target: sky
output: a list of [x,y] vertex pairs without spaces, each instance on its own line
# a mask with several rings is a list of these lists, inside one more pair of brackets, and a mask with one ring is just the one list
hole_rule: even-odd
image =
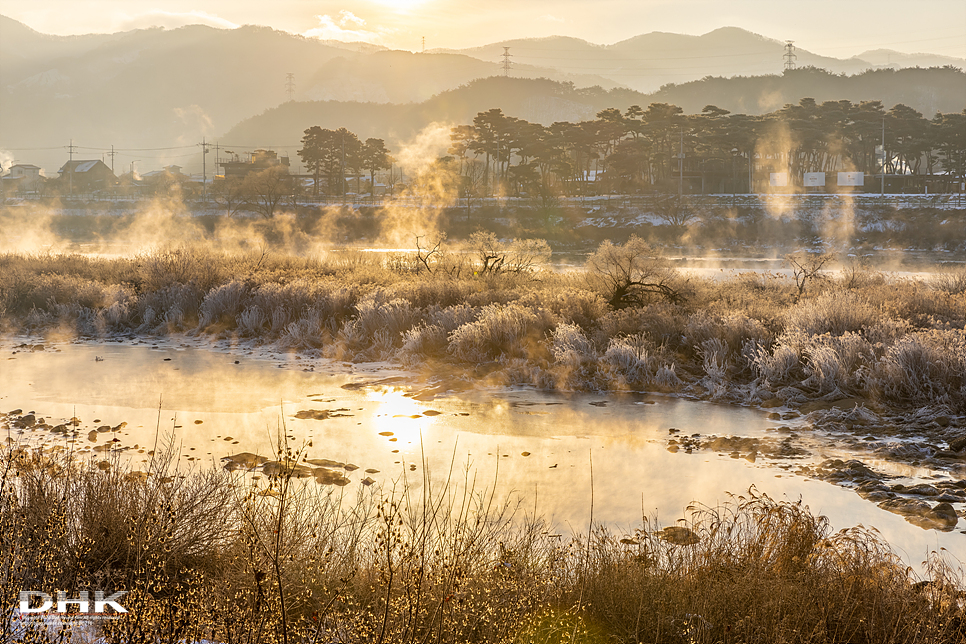
[[600,45],[655,31],[700,35],[720,27],[735,26],[778,40],[794,40],[797,47],[822,55],[845,58],[870,49],[886,48],[909,53],[923,52],[966,58],[966,0],[808,0],[802,3],[779,0],[269,0],[0,0],[0,13],[41,32],[60,35],[106,33],[155,26],[173,27],[197,23],[229,28],[245,24],[257,24],[312,37],[367,42],[415,52],[425,48],[467,48],[514,38],[560,35],[577,37]]

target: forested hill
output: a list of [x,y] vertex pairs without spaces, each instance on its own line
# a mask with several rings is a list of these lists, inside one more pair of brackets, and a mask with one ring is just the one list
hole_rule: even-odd
[[382,137],[391,145],[409,138],[431,123],[457,124],[470,123],[477,113],[499,106],[507,115],[546,125],[559,121],[577,121],[591,119],[601,110],[612,106],[623,110],[632,105],[646,106],[657,101],[681,106],[686,113],[698,113],[708,104],[736,113],[759,114],[773,111],[788,103],[797,103],[803,98],[814,98],[817,102],[847,100],[856,103],[865,100],[879,100],[887,109],[901,102],[930,118],[937,112],[959,112],[966,108],[966,73],[956,68],[914,68],[900,70],[883,69],[850,76],[832,74],[823,70],[801,69],[779,75],[731,78],[710,78],[674,86],[667,86],[651,95],[625,89],[580,88],[548,80],[493,77],[477,80],[454,90],[443,92],[424,102],[402,105],[332,101],[290,102],[239,123],[220,138],[225,143],[236,146],[287,148],[293,156],[305,128],[316,125],[326,128],[345,127],[362,137]]
[[832,74],[822,69],[805,67],[780,75],[723,78],[713,77],[677,85],[667,85],[647,97],[649,101],[670,103],[680,106],[688,113],[700,111],[705,105],[712,104],[735,113],[758,114],[773,111],[788,103],[797,103],[801,98],[810,97],[818,102],[844,100],[859,102],[863,100],[879,100],[888,107],[902,103],[931,118],[936,112],[955,112],[966,108],[966,71],[953,67],[886,69],[869,70],[855,75]]

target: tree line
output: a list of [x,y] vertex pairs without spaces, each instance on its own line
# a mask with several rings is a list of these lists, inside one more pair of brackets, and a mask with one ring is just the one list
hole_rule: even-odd
[[332,195],[345,193],[345,180],[347,176],[367,172],[370,178],[370,195],[375,188],[375,173],[381,170],[389,169],[394,161],[386,147],[383,139],[368,138],[364,143],[353,133],[343,127],[336,130],[324,129],[319,126],[312,126],[304,131],[304,135],[301,141],[304,146],[296,152],[313,178],[313,189],[316,196],[320,195],[320,181],[324,180],[324,193]]
[[938,113],[931,119],[900,103],[888,110],[878,101],[851,102],[844,100],[819,103],[809,97],[762,116],[736,114],[709,104],[698,114],[686,115],[679,106],[654,102],[645,109],[635,105],[623,111],[613,107],[598,112],[595,119],[575,123],[559,122],[546,126],[505,115],[499,107],[477,114],[472,124],[453,127],[448,155],[437,161],[436,170],[449,172],[461,196],[505,194],[551,197],[604,193],[678,192],[687,179],[687,192],[707,192],[750,191],[763,180],[767,186],[768,172],[787,172],[790,185],[802,185],[803,173],[845,170],[875,174],[943,177],[949,187],[964,180],[966,173],[966,108],[960,113]]

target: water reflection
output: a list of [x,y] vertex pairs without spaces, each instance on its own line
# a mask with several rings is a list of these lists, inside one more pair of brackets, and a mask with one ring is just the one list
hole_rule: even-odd
[[[14,352],[15,340],[3,343],[2,403],[52,417],[50,424],[78,416],[80,433],[72,445],[64,434],[26,432],[28,440],[62,445],[99,459],[106,443],[116,436],[136,466],[159,439],[173,441],[185,466],[221,465],[222,456],[244,453],[271,456],[280,438],[307,447],[308,458],[353,465],[346,491],[367,479],[386,486],[404,475],[416,490],[427,480],[439,482],[455,471],[462,481],[464,471],[482,489],[495,486],[500,495],[512,493],[560,526],[585,527],[593,494],[596,520],[630,528],[645,514],[673,523],[693,501],[713,506],[752,487],[778,498],[803,499],[813,511],[827,515],[837,529],[860,524],[876,527],[915,566],[930,550],[944,547],[955,553],[965,551],[963,534],[922,530],[862,499],[852,491],[794,474],[800,463],[848,455],[816,434],[799,437],[809,455],[803,459],[761,458],[747,460],[707,450],[668,452],[668,436],[727,435],[762,438],[773,436],[773,422],[760,410],[658,396],[577,394],[567,396],[520,389],[476,389],[455,394],[414,398],[406,376],[378,364],[364,367],[325,363],[291,355],[253,354],[250,348],[223,342],[213,350],[168,343],[65,344],[39,351]],[[92,432],[102,425],[115,426],[129,423],[115,432]]]

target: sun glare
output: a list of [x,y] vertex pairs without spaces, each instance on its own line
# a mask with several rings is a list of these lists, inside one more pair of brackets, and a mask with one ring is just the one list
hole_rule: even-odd
[[386,438],[396,438],[396,441],[405,445],[411,442],[418,442],[420,429],[433,423],[433,419],[421,415],[425,407],[411,398],[404,395],[406,391],[399,389],[387,389],[380,391],[373,391],[366,394],[369,400],[379,403],[376,413],[376,421],[380,432],[386,432]]
[[402,13],[412,10],[425,3],[426,0],[374,0],[375,3],[381,6],[390,8]]

